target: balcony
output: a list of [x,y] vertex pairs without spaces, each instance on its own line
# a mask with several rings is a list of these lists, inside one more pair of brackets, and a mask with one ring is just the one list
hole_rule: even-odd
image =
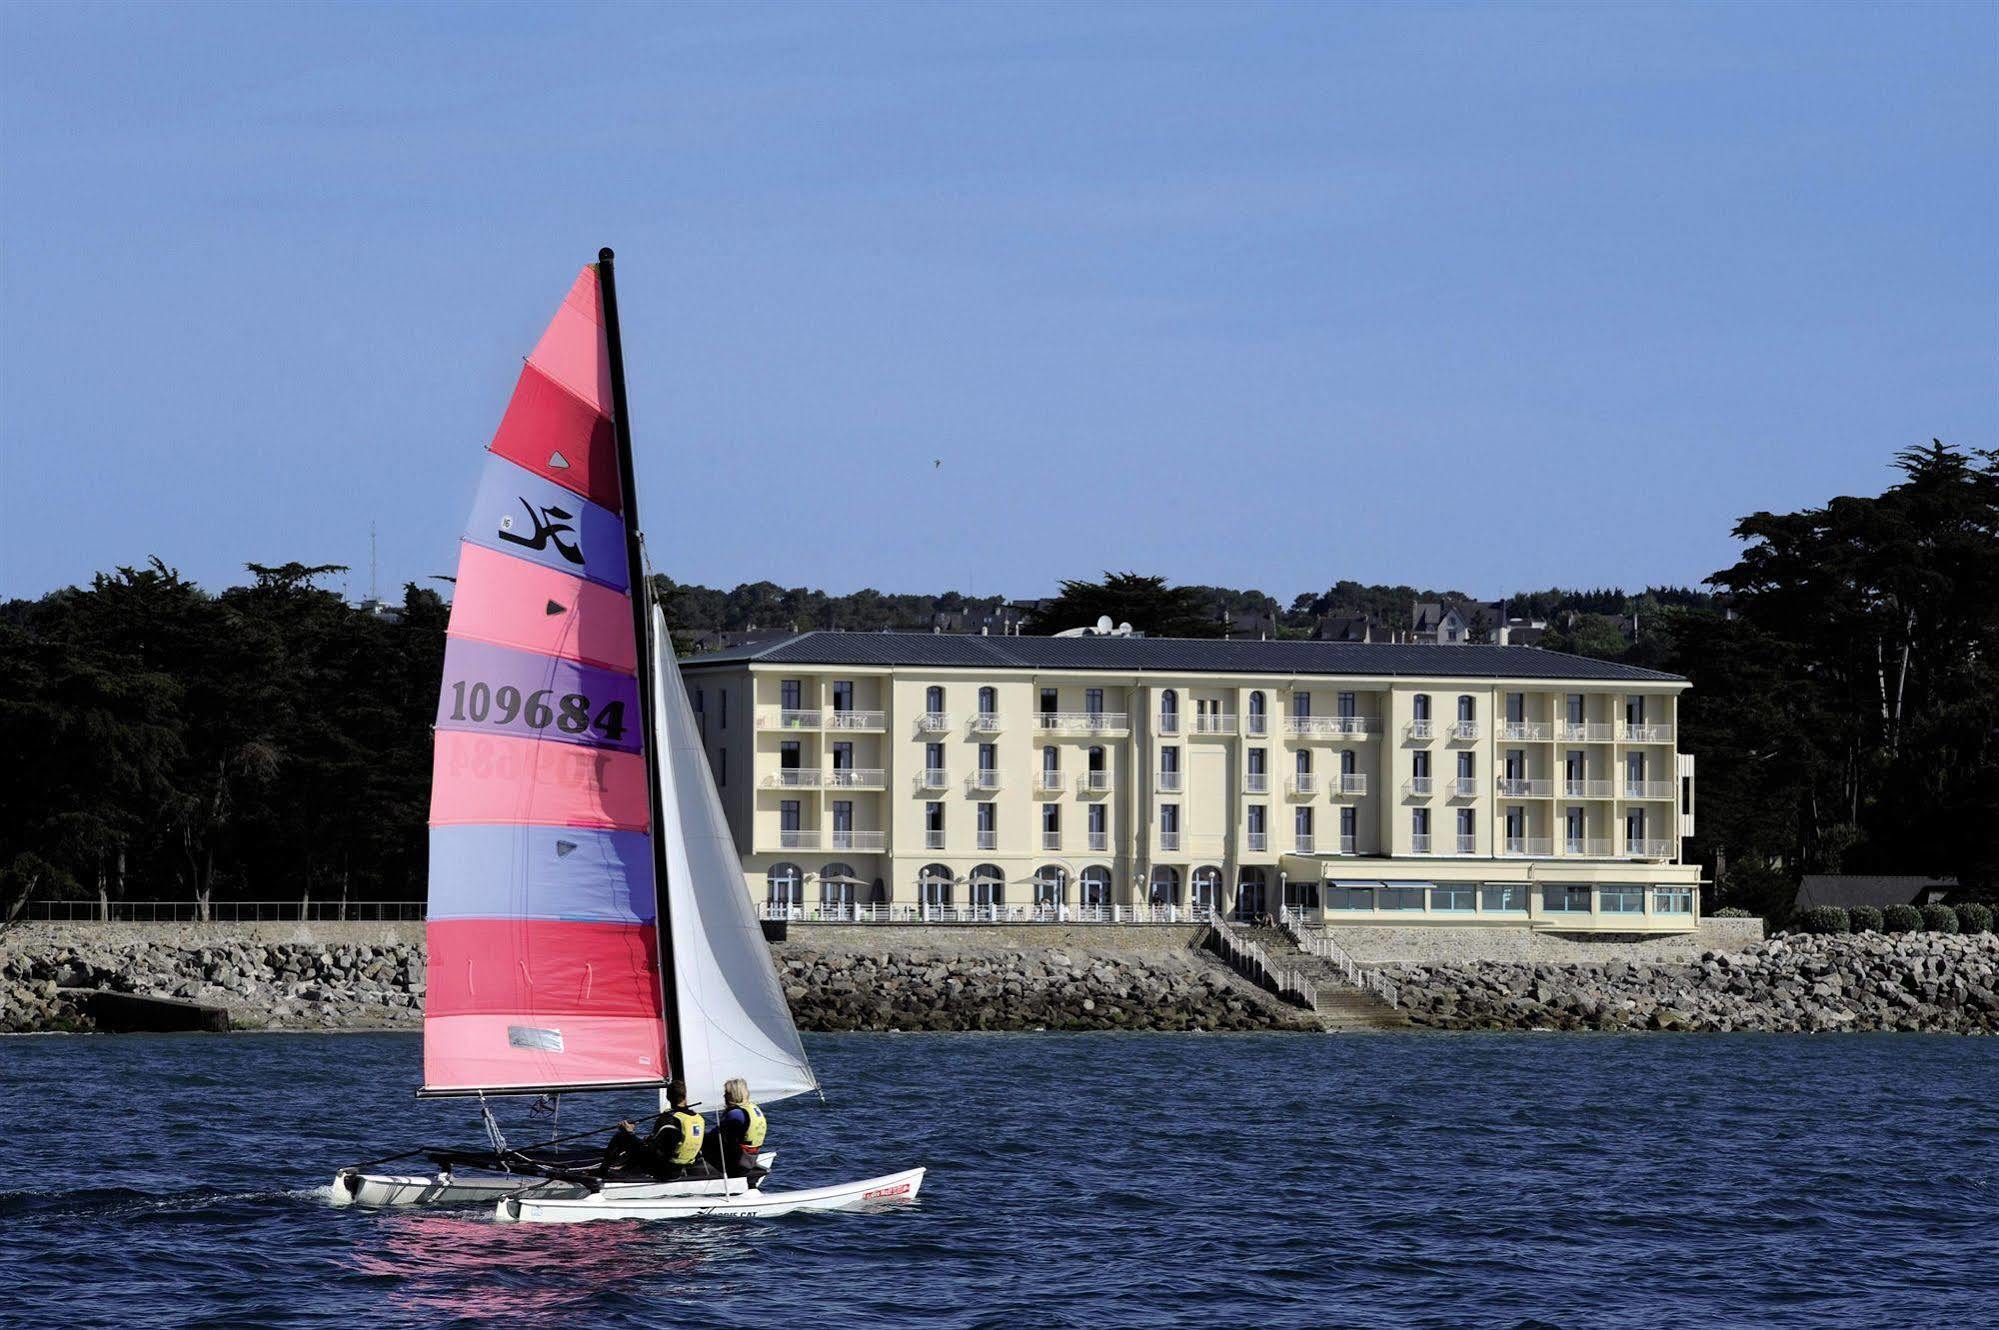
[[1664,724],[1636,724],[1628,723],[1623,726],[1622,741],[1628,743],[1669,743],[1673,741],[1673,726]]
[[1162,711],[1157,716],[1157,727],[1160,734],[1165,735],[1177,735],[1180,730],[1178,713]]
[[1343,835],[1336,838],[1336,853],[1343,855],[1353,855],[1357,853],[1357,837],[1353,835]]
[[1107,831],[1091,831],[1087,833],[1087,848],[1092,852],[1103,853],[1109,850],[1109,835]]
[[821,728],[823,723],[823,713],[818,710],[790,709],[766,709],[757,712],[756,725],[757,729],[814,730]]
[[982,851],[994,851],[998,849],[998,832],[994,830],[980,829],[976,834],[977,848]]
[[996,734],[1002,732],[1003,726],[1001,718],[995,713],[980,713],[969,719],[968,731],[975,734]]
[[1477,780],[1473,777],[1454,777],[1448,783],[1448,796],[1454,799],[1469,798],[1476,798],[1478,791]]
[[1181,847],[1181,832],[1160,830],[1159,834],[1159,847],[1162,852],[1178,852]]
[[1675,797],[1676,787],[1673,781],[1627,779],[1623,784],[1623,798],[1628,799],[1669,800]]
[[1625,857],[1658,860],[1670,860],[1675,855],[1675,842],[1668,839],[1627,839],[1624,852]]
[[948,732],[952,723],[950,714],[946,712],[926,712],[919,714],[915,719],[914,726],[916,733],[936,734]]
[[1122,712],[1038,712],[1036,716],[1036,730],[1041,733],[1059,735],[1105,736],[1128,733],[1128,715]]
[[1061,771],[1044,769],[1036,775],[1034,786],[1035,792],[1043,794],[1059,793],[1065,788]]
[[1360,773],[1342,773],[1337,778],[1336,793],[1341,796],[1361,796],[1367,794],[1368,776]]
[[1411,853],[1424,854],[1431,854],[1432,842],[1432,836],[1428,833],[1412,833],[1410,840]]
[[1267,794],[1269,790],[1269,775],[1265,772],[1250,772],[1245,774],[1244,781],[1244,789],[1246,793],[1257,794]]
[[949,773],[941,768],[931,768],[917,774],[913,779],[914,788],[919,792],[946,790],[950,781]]
[[1455,837],[1455,853],[1462,855],[1473,855],[1477,853],[1477,838],[1475,834],[1460,834]]
[[1246,834],[1246,843],[1248,851],[1254,853],[1267,853],[1269,841],[1268,832],[1252,831]]
[[1237,728],[1237,717],[1233,714],[1197,714],[1192,719],[1191,734],[1235,735]]
[[1514,837],[1503,837],[1500,854],[1505,857],[1550,857],[1553,853],[1551,837]]
[[982,769],[967,777],[965,784],[968,793],[975,793],[997,791],[1002,787],[1002,776],[998,770]]
[[1546,723],[1540,722],[1507,720],[1498,724],[1496,737],[1501,740],[1522,741],[1543,741],[1551,738],[1551,727]]
[[1412,777],[1404,783],[1404,792],[1406,796],[1419,798],[1428,797],[1432,794],[1433,786],[1433,777]]
[[1532,779],[1512,777],[1502,777],[1495,782],[1497,792],[1501,797],[1528,798],[1552,797],[1552,781],[1543,779]]
[[882,710],[857,710],[836,708],[825,717],[825,727],[830,730],[880,730],[885,728],[887,718]]
[[836,829],[828,833],[827,849],[834,850],[880,852],[885,849],[885,833],[881,831],[862,831]]
[[924,831],[925,845],[926,850],[940,851],[945,848],[945,831],[941,828],[929,828]]
[[1307,854],[1315,852],[1315,836],[1311,833],[1294,833],[1294,849],[1296,853]]
[[1565,742],[1611,742],[1615,736],[1615,727],[1608,723],[1563,721],[1558,728],[1558,737]]
[[1457,721],[1451,723],[1448,730],[1448,737],[1454,741],[1475,741],[1480,738],[1481,730],[1479,723],[1475,721]]
[[809,849],[817,849],[820,844],[820,834],[817,830],[781,829],[778,834],[779,847],[786,850]]
[[1605,780],[1571,780],[1565,779],[1563,783],[1563,797],[1574,799],[1604,799],[1611,798],[1613,794],[1612,782]]
[[1309,773],[1300,773],[1288,777],[1286,781],[1286,792],[1293,796],[1311,797],[1317,793],[1318,785],[1316,775]]
[[882,769],[836,768],[826,773],[826,785],[831,788],[877,789],[885,788],[885,773]]
[[784,767],[766,774],[759,783],[765,788],[818,788],[822,782],[822,773],[818,768]]
[[1434,723],[1430,720],[1411,720],[1405,727],[1405,736],[1412,741],[1430,741],[1434,736]]
[[1563,842],[1562,854],[1575,857],[1604,858],[1613,857],[1612,842],[1607,838],[1566,837]]
[[1244,734],[1253,737],[1266,736],[1269,732],[1269,720],[1267,714],[1250,713],[1245,720]]
[[1161,771],[1156,774],[1155,783],[1156,789],[1162,792],[1178,792],[1182,790],[1182,773],[1178,771]]
[[1059,852],[1062,847],[1062,833],[1058,830],[1051,830],[1043,829],[1040,842],[1044,852]]
[[1078,776],[1076,782],[1076,790],[1079,795],[1090,795],[1107,793],[1111,788],[1111,774],[1107,771],[1084,772]]
[[1294,716],[1286,718],[1285,727],[1287,735],[1299,737],[1340,737],[1363,736],[1376,732],[1376,722],[1371,718],[1356,716]]

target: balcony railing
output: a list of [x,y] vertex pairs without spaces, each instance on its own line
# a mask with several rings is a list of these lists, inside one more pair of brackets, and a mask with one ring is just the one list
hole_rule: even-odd
[[1099,853],[1109,851],[1109,834],[1105,831],[1092,831],[1087,833],[1087,844],[1090,851]]
[[1627,799],[1670,799],[1675,796],[1676,790],[1674,781],[1650,780],[1635,780],[1627,779],[1623,784],[1623,797]]
[[1292,716],[1286,718],[1285,729],[1287,734],[1295,736],[1359,736],[1376,732],[1376,723],[1372,718],[1356,716]]
[[1246,718],[1244,724],[1244,734],[1253,737],[1266,736],[1269,732],[1269,719],[1267,714],[1249,713]]
[[1454,777],[1448,781],[1448,795],[1453,798],[1469,798],[1476,797],[1478,791],[1476,777]]
[[1667,743],[1673,741],[1673,726],[1666,724],[1632,724],[1628,723],[1623,726],[1622,741],[1629,743]]
[[1513,837],[1509,836],[1502,839],[1501,855],[1508,857],[1544,857],[1552,855],[1552,838],[1542,837]]
[[931,923],[1100,924],[1183,924],[1212,922],[1215,916],[1211,906],[1109,906],[1012,904],[954,905],[916,903],[790,903],[765,901],[756,903],[760,920],[799,923],[875,923],[890,924]]
[[1607,838],[1565,837],[1563,844],[1563,854],[1571,856],[1599,858],[1607,858],[1612,856],[1612,842]]
[[822,784],[822,772],[816,768],[780,768],[765,775],[761,783],[764,788],[815,788]]
[[1268,832],[1251,831],[1246,834],[1246,843],[1249,851],[1255,853],[1262,853],[1268,851]]
[[1002,776],[998,770],[984,769],[975,772],[966,778],[966,788],[968,792],[979,792],[996,791],[1002,787]]
[[1565,721],[1558,726],[1558,737],[1564,742],[1611,742],[1615,737],[1616,729],[1610,723]]
[[835,768],[826,773],[826,785],[833,788],[879,789],[885,787],[885,772],[881,769]]
[[1341,773],[1337,778],[1337,793],[1343,796],[1354,796],[1365,795],[1367,791],[1368,777],[1361,773]]
[[1244,788],[1246,793],[1259,794],[1266,794],[1269,790],[1269,776],[1267,772],[1250,772],[1245,774],[1244,781]]
[[1157,714],[1157,726],[1160,733],[1167,735],[1179,734],[1179,713],[1162,711]]
[[1337,838],[1337,853],[1344,855],[1352,855],[1357,853],[1356,843],[1358,838],[1353,835],[1342,835]]
[[1477,853],[1477,838],[1475,834],[1460,834],[1455,837],[1455,852],[1461,855],[1472,855]]
[[1311,833],[1294,833],[1294,849],[1296,853],[1306,854],[1315,852],[1315,836]]
[[1236,734],[1237,717],[1233,714],[1197,714],[1193,718],[1191,732],[1197,734]]
[[1410,840],[1411,852],[1421,854],[1431,853],[1432,837],[1429,833],[1412,833]]
[[1039,732],[1063,735],[1108,735],[1128,732],[1128,714],[1121,712],[1038,712],[1036,716],[1036,728]]
[[820,834],[818,830],[781,829],[778,834],[779,847],[783,849],[817,849],[820,844]]
[[925,849],[930,850],[942,850],[945,846],[945,831],[941,829],[926,829],[924,834],[925,840]]
[[972,717],[968,723],[968,729],[974,734],[995,734],[1001,732],[1003,724],[999,715],[995,713],[978,713]]
[[1076,788],[1078,794],[1101,794],[1109,791],[1111,787],[1111,773],[1107,771],[1084,772],[1077,777]]
[[877,730],[885,728],[886,720],[885,712],[878,710],[836,709],[826,714],[825,723],[826,728],[836,730]]
[[1166,852],[1177,852],[1181,847],[1181,834],[1177,831],[1168,831],[1162,830],[1158,833],[1160,850]]
[[1607,780],[1571,780],[1565,779],[1563,783],[1563,798],[1577,798],[1600,799],[1613,797],[1613,783]]
[[1476,740],[1480,737],[1481,731],[1479,723],[1475,721],[1455,721],[1449,727],[1448,734],[1450,739],[1458,741],[1471,741]]
[[1158,790],[1162,792],[1179,792],[1182,788],[1182,773],[1178,771],[1162,771],[1157,773],[1155,783]]
[[1668,839],[1627,839],[1625,849],[1625,857],[1652,859],[1669,859],[1674,856],[1675,843]]
[[1299,773],[1288,777],[1286,781],[1287,794],[1310,797],[1318,791],[1317,775],[1310,773]]
[[1059,793],[1064,787],[1063,777],[1061,771],[1044,769],[1036,774],[1035,788],[1038,793]]
[[828,848],[832,850],[879,852],[885,849],[885,833],[881,831],[835,830],[828,832]]
[[1428,741],[1434,737],[1434,723],[1430,720],[1411,720],[1405,727],[1405,733],[1408,738],[1415,741]]
[[929,768],[915,775],[912,782],[918,791],[942,790],[948,787],[950,780],[948,772],[941,768]]
[[1060,851],[1062,843],[1062,835],[1059,830],[1053,831],[1044,830],[1041,835],[1041,844],[1044,852]]
[[982,851],[993,851],[998,849],[998,831],[982,829],[976,832],[977,848]]
[[915,728],[918,733],[946,733],[951,727],[951,715],[947,712],[927,712],[916,715]]
[[1516,721],[1509,720],[1500,723],[1497,729],[1497,738],[1504,740],[1527,741],[1538,741],[1550,739],[1551,728],[1546,722]]
[[1505,797],[1530,797],[1535,798],[1550,797],[1552,793],[1552,782],[1548,780],[1510,777],[1502,777],[1495,782],[1497,793]]
[[823,713],[818,710],[796,709],[765,709],[758,712],[756,724],[759,729],[773,728],[791,730],[821,729]]

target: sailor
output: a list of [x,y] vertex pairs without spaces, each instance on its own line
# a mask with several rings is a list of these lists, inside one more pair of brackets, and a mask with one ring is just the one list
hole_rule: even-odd
[[731,1177],[747,1177],[750,1187],[756,1188],[769,1171],[758,1164],[760,1148],[766,1136],[767,1124],[761,1109],[752,1101],[747,1081],[742,1078],[732,1078],[724,1083],[725,1108],[718,1121],[716,1132],[707,1148],[710,1165]]
[[600,1169],[608,1177],[621,1167],[632,1166],[661,1181],[704,1175],[707,1170],[701,1166],[705,1133],[704,1119],[687,1104],[687,1088],[684,1081],[674,1080],[666,1086],[670,1109],[658,1117],[654,1129],[641,1139],[630,1121],[622,1122],[607,1147]]

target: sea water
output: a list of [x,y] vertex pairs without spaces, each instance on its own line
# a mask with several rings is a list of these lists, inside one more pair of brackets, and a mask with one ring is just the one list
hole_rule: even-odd
[[[412,1099],[420,1043],[406,1034],[0,1039],[0,1324],[11,1326],[799,1326],[1948,1327],[1999,1325],[1999,1041],[1935,1036],[1246,1035],[827,1035],[807,1040],[828,1096],[771,1106],[776,1188],[853,1179],[920,1164],[930,1169],[919,1203],[886,1212],[647,1224],[497,1225],[487,1212],[362,1212],[326,1203],[336,1167],[417,1144],[479,1144],[474,1105]],[[565,1101],[562,1128],[584,1128],[645,1104],[596,1096]],[[517,1143],[548,1129],[509,1104],[503,1120]]]

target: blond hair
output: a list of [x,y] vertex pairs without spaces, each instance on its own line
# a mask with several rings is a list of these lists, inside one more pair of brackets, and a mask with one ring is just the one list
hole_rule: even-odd
[[737,1105],[747,1103],[750,1097],[749,1085],[745,1079],[739,1077],[727,1080],[723,1087],[725,1102],[731,1105]]

